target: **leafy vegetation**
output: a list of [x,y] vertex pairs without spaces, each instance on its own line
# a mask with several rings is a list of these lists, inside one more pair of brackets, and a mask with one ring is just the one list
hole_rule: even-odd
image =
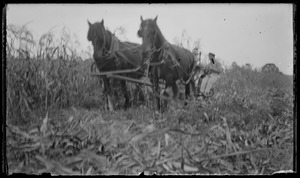
[[[118,85],[113,85],[115,107],[120,109],[114,112],[104,111],[103,90],[101,81],[97,78],[90,76],[93,65],[93,59],[82,60],[72,47],[71,41],[66,38],[62,38],[62,44],[49,41],[51,34],[43,36],[44,42],[36,43],[26,28],[13,28],[14,35],[8,36],[7,55],[6,83],[7,119],[7,153],[9,173],[15,173],[40,174],[46,172],[54,174],[81,174],[86,175],[101,174],[105,175],[118,174],[180,174],[270,174],[280,170],[293,170],[294,131],[293,129],[294,111],[293,78],[277,72],[260,72],[247,67],[233,65],[225,70],[221,77],[215,85],[215,96],[206,100],[190,100],[185,106],[183,101],[176,102],[171,101],[166,112],[158,113],[154,110],[155,104],[152,100],[152,92],[146,92],[148,99],[143,105],[134,105],[126,111],[121,109],[123,101],[119,91]],[[66,53],[61,50],[60,55],[54,55],[54,50],[62,49],[63,44],[74,52]],[[26,54],[33,53],[34,49],[29,46],[36,46],[38,55],[19,55],[21,50]],[[133,97],[134,86],[129,84],[130,92]]]

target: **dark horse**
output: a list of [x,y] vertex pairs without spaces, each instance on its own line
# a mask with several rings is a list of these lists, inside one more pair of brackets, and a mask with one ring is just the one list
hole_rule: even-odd
[[[105,29],[103,19],[101,22],[97,22],[92,24],[88,21],[89,28],[87,37],[88,41],[91,41],[93,46],[94,51],[93,56],[95,63],[97,67],[100,72],[104,72],[117,71],[129,69],[135,69],[142,65],[142,67],[136,71],[120,75],[129,77],[134,78],[140,78],[144,76],[146,67],[144,64],[140,55],[141,45],[135,43],[127,42],[122,42],[113,34],[109,31]],[[112,91],[110,88],[110,79],[105,75],[101,78],[103,78],[104,84],[104,92],[107,99],[109,109],[113,110],[110,98]],[[124,106],[126,108],[129,106],[130,102],[129,94],[127,90],[126,81],[124,80],[120,80],[122,91],[125,97],[125,101]]]
[[[195,86],[193,78],[195,68],[196,64],[193,53],[186,49],[169,43],[164,37],[161,32],[157,24],[157,16],[154,20],[150,19],[143,20],[141,15],[141,23],[140,28],[138,32],[138,36],[142,38],[142,54],[143,58],[150,57],[151,64],[156,63],[157,64],[151,67],[151,72],[153,76],[154,89],[157,95],[159,92],[159,87],[158,83],[160,79],[164,80],[166,84],[165,87],[172,87],[173,95],[173,99],[176,99],[178,94],[178,87],[176,81],[178,80],[185,85],[185,93],[186,97],[190,96],[190,84],[195,95]],[[158,109],[160,109],[160,100],[157,96],[157,101]]]

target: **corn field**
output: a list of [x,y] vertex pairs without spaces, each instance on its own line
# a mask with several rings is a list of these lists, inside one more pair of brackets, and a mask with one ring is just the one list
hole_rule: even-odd
[[[120,93],[117,83],[113,85],[114,95],[113,102],[117,109],[114,113],[104,110],[104,101],[102,81],[96,77],[91,77],[91,71],[95,70],[92,58],[83,60],[76,51],[78,44],[71,40],[71,35],[65,28],[56,42],[52,32],[45,33],[36,43],[31,32],[25,27],[8,26],[7,32],[6,59],[6,151],[8,170],[8,174],[17,173],[36,174],[49,173],[56,175],[110,175],[119,174],[123,175],[154,174],[202,174],[268,175],[281,170],[295,170],[294,149],[294,123],[295,118],[294,108],[293,77],[276,72],[263,72],[235,65],[228,67],[214,86],[215,95],[207,100],[194,100],[188,101],[187,105],[170,102],[167,111],[163,113],[156,112],[151,92],[146,93],[148,100],[141,105],[134,105],[126,111],[122,109],[123,98]],[[134,85],[128,84],[133,98]]]

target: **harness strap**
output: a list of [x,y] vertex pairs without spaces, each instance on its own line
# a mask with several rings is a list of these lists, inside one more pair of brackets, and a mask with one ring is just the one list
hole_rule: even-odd
[[104,49],[101,57],[99,58],[102,59],[101,65],[102,64],[99,68],[100,69],[107,65],[108,63],[113,61],[115,64],[117,69],[120,69],[121,67],[121,59],[124,60],[125,60],[130,63],[134,66],[136,66],[133,62],[128,59],[124,53],[123,55],[123,51],[130,50],[138,49],[141,46],[127,47],[126,45],[125,49],[120,50],[120,43],[116,36],[113,34],[111,34],[111,37],[109,49],[105,48]]
[[[188,80],[187,81],[183,81],[181,77],[179,76],[179,78],[181,82],[185,85],[187,85],[190,81],[192,77],[193,77],[195,73],[194,74],[194,70],[196,66],[195,64],[194,64],[191,72]],[[179,75],[178,68],[177,66],[176,69],[176,70],[178,74]],[[186,72],[185,74],[187,75]]]
[[127,48],[120,50],[119,43],[118,39],[114,36],[112,36],[110,48],[108,52],[110,54],[109,58],[113,58],[115,63],[116,63],[117,68],[120,68],[121,64],[121,60],[120,59],[124,60],[128,62],[134,66],[136,67],[136,64],[135,64],[124,55],[123,51],[136,49],[140,47],[139,46],[128,48]]
[[113,58],[117,68],[120,68],[121,63],[119,59],[116,57],[115,52],[115,51],[119,50],[119,43],[115,36],[113,34],[111,38],[111,43],[110,47],[109,52]]
[[169,43],[166,41],[165,41],[163,45],[157,49],[154,47],[150,50],[150,53],[158,52],[159,51]]
[[[170,67],[174,68],[174,66],[181,82],[185,85],[187,85],[190,81],[193,76],[193,72],[196,66],[196,63],[194,62],[192,70],[190,74],[188,74],[183,70],[182,70],[181,65],[175,58],[173,54],[167,51],[168,52],[165,52],[167,50],[164,50],[164,55],[166,53],[170,56],[171,56],[171,61],[173,64],[174,65]],[[179,70],[181,70],[183,73],[184,75],[189,76],[189,77],[187,81],[183,81],[183,77],[180,76]]]

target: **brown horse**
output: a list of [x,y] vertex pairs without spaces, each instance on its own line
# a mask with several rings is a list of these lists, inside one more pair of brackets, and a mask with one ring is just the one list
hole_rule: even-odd
[[[157,24],[157,16],[154,20],[150,19],[143,20],[141,15],[141,21],[140,28],[138,31],[138,36],[142,38],[142,54],[143,58],[150,57],[151,64],[156,63],[157,65],[151,67],[151,72],[153,80],[154,85],[154,89],[157,95],[159,92],[159,88],[158,83],[159,79],[164,80],[166,84],[165,87],[172,87],[173,95],[173,99],[176,99],[178,94],[178,87],[175,81],[180,80],[185,86],[185,93],[186,97],[190,96],[190,84],[192,87],[194,94],[196,94],[194,81],[193,79],[194,71],[196,64],[193,53],[186,49],[169,43],[164,37],[161,32]],[[157,104],[159,110],[160,108],[160,100],[157,96]]]
[[[88,21],[89,28],[87,37],[88,41],[92,42],[94,52],[93,55],[94,60],[97,67],[100,72],[106,72],[122,70],[130,69],[134,69],[142,65],[140,69],[134,72],[119,75],[125,75],[129,77],[138,79],[144,77],[146,67],[140,55],[141,45],[135,43],[127,42],[121,42],[117,37],[104,27],[104,20],[92,24]],[[110,84],[111,82],[105,74],[102,78],[104,83],[104,92],[107,99],[109,109],[113,111],[112,104],[110,98],[112,94],[112,90],[110,88]],[[120,80],[122,91],[124,95],[125,99],[124,107],[126,108],[129,106],[130,102],[129,94],[127,90],[126,81],[124,80]],[[141,87],[137,87],[138,90]]]

